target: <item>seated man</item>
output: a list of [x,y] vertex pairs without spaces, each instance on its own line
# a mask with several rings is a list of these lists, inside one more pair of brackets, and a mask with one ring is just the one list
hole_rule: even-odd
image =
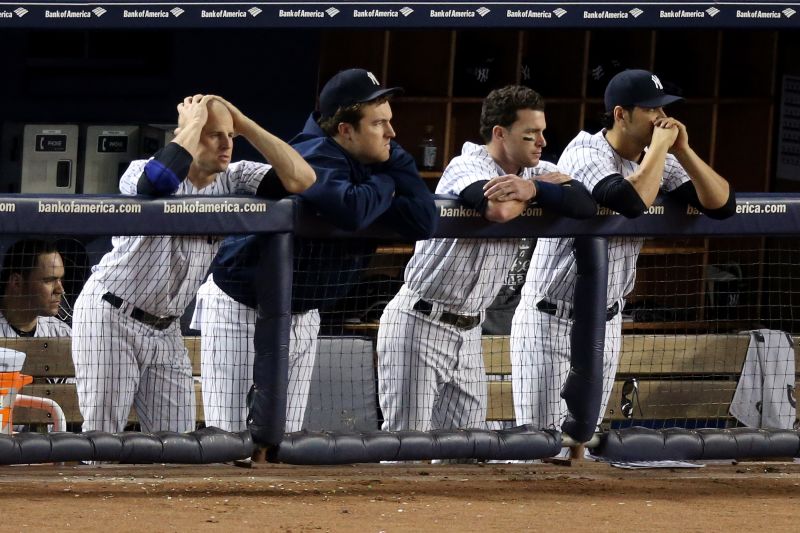
[[[405,283],[381,316],[377,345],[380,406],[384,415],[383,429],[388,431],[469,428],[484,428],[487,405],[487,382],[481,348],[481,324],[486,310],[501,288],[518,249],[519,239],[490,239],[438,238],[419,242],[405,270]],[[480,133],[486,144],[465,143],[461,153],[448,164],[437,186],[436,193],[458,195],[466,205],[477,210],[487,221],[504,222],[520,216],[531,202],[557,213],[578,218],[587,218],[596,214],[596,205],[586,189],[552,164],[540,160],[546,142],[544,136],[546,125],[543,98],[532,89],[521,86],[508,86],[493,91],[484,99],[480,121]]]
[[64,290],[62,283],[64,275],[64,265],[60,254],[53,243],[35,239],[25,239],[17,242],[6,251],[0,276],[0,337],[50,337],[71,336],[70,326],[56,317],[59,312]]
[[[400,88],[383,88],[373,74],[363,69],[348,69],[337,74],[323,86],[320,96],[320,111],[311,114],[302,131],[291,144],[316,171],[317,183],[299,196],[318,211],[328,223],[350,231],[365,228],[377,220],[384,222],[410,240],[431,237],[438,221],[433,196],[419,175],[413,158],[396,142],[389,99]],[[202,385],[206,424],[233,431],[245,429],[247,416],[246,395],[252,383],[254,352],[253,339],[256,317],[255,282],[267,282],[267,274],[255,273],[254,236],[228,238],[214,262],[212,275],[200,290],[193,326],[202,330]],[[320,322],[319,306],[345,295],[375,246],[361,240],[298,239],[295,244],[295,257],[289,354],[289,385],[286,422],[287,432],[301,430],[305,418],[311,373],[315,363]]]
[[[83,430],[123,431],[134,403],[143,432],[195,430],[195,400],[191,366],[177,320],[193,298],[219,246],[220,240],[207,236],[152,235],[148,236],[119,236],[112,238],[113,248],[95,267],[74,306],[72,352],[76,375],[80,410],[84,419]],[[255,194],[261,196],[281,196],[304,191],[315,181],[314,172],[290,146],[261,127],[229,102],[218,96],[200,94],[185,98],[178,106],[178,129],[175,138],[151,159],[133,161],[120,179],[120,192],[129,195],[142,194],[151,196]],[[232,163],[233,137],[243,136],[269,163],[242,161]]]

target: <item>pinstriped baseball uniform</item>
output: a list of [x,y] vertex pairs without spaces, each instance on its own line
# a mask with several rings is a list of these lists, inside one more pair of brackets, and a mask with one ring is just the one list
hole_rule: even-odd
[[[212,236],[165,236],[117,236],[112,239],[113,249],[102,258],[82,290],[74,306],[72,352],[78,386],[79,404],[84,421],[83,430],[121,431],[126,424],[131,405],[135,405],[143,431],[191,431],[195,424],[195,403],[191,366],[182,338],[177,318],[166,329],[158,330],[132,317],[135,308],[155,316],[179,317],[195,295],[219,246],[219,238]],[[271,165],[243,161],[230,164],[210,185],[198,190],[187,178],[182,181],[174,195],[211,195],[254,194]],[[131,163],[119,182],[122,194],[134,195],[147,160],[139,160]],[[123,302],[118,308],[102,298],[109,292]]]
[[[215,426],[228,431],[242,431],[247,429],[248,408],[246,402],[247,394],[253,381],[253,364],[255,353],[253,342],[257,314],[256,310],[231,298],[214,283],[210,275],[208,279],[199,289],[191,328],[202,330],[201,349],[201,381],[205,422],[207,426]],[[320,315],[318,310],[314,309],[305,312],[292,314],[290,330],[288,392],[286,418],[286,432],[300,431],[304,422],[309,393],[310,383],[317,351]]]
[[[383,430],[424,430],[449,428],[481,428],[485,425],[487,389],[482,353],[480,320],[503,284],[517,251],[520,239],[430,239],[417,242],[414,253],[405,270],[405,284],[385,309],[381,318],[377,344],[380,405],[384,416]],[[506,174],[492,159],[485,146],[466,142],[461,155],[453,159],[444,171],[435,191],[439,194],[459,194],[473,183]],[[480,317],[474,328],[464,329],[439,321],[442,312]],[[537,167],[525,168],[521,176],[526,179],[557,170],[553,164],[541,162]],[[433,306],[429,315],[413,309],[421,298]]]
[[[37,324],[33,337],[67,337],[71,335],[71,329],[69,325],[55,317],[45,316],[39,316],[37,319]],[[0,312],[0,337],[19,337],[18,333],[10,325],[4,315]]]
[[[543,238],[538,241],[512,323],[511,340],[512,382],[516,420],[517,424],[531,424],[537,427],[559,429],[566,414],[566,406],[559,395],[570,368],[570,332],[572,325],[570,314],[575,284],[576,272],[572,238]],[[603,365],[603,398],[598,423],[602,420],[614,380],[621,340],[621,310],[624,305],[624,297],[634,288],[636,261],[644,239],[635,236],[608,239],[608,285],[606,305],[610,310],[617,303],[620,311],[607,321]],[[638,163],[621,158],[606,141],[604,130],[593,135],[583,131],[566,147],[559,161],[559,167],[591,190],[603,179],[616,173],[628,178],[638,169]],[[667,155],[661,189],[670,192],[690,179],[688,174],[672,155]],[[542,299],[556,308],[554,314],[538,310],[537,305]]]

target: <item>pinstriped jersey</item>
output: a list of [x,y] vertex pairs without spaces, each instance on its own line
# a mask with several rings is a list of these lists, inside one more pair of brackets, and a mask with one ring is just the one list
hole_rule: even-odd
[[[69,325],[55,317],[47,316],[38,316],[34,337],[67,337],[71,336],[71,329]],[[19,337],[18,333],[12,328],[4,315],[0,312],[0,337]]]
[[[534,298],[542,296],[551,301],[572,302],[576,272],[573,250],[574,238],[544,238],[538,240],[522,293],[522,299],[532,305]],[[616,173],[628,178],[638,169],[638,163],[622,158],[606,140],[605,129],[595,134],[580,132],[564,150],[558,164],[559,168],[574,179],[582,182],[590,192],[601,180]],[[634,288],[636,262],[644,239],[637,237],[608,238],[608,256],[609,264],[607,298],[608,307],[626,295]],[[667,154],[660,188],[664,191],[672,191],[691,178],[673,155]]]
[[[426,301],[440,303],[447,310],[461,314],[477,314],[489,306],[502,286],[516,255],[520,239],[470,239],[437,238],[417,242],[414,253],[405,270],[406,285]],[[456,157],[449,163],[437,185],[436,193],[458,195],[471,184],[506,174],[490,156],[485,146],[467,142],[463,146],[461,155]],[[520,177],[531,180],[535,176],[558,171],[555,165],[541,161],[537,166],[524,168]]]
[[[216,236],[164,236],[117,236],[112,239],[113,249],[103,257],[99,264],[93,267],[91,279],[98,281],[109,291],[126,301],[152,314],[163,316],[178,316],[182,314],[203,281],[207,270],[220,245],[220,238]],[[246,161],[240,161],[229,165],[225,171],[219,173],[213,182],[199,190],[187,179],[182,180],[174,195],[213,195],[254,194],[265,174],[271,169],[271,165]],[[120,191],[127,195],[136,195],[136,185],[148,160],[138,160],[131,163],[120,180]]]

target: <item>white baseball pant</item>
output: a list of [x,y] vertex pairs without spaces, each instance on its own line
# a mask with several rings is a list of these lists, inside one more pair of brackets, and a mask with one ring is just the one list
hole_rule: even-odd
[[[192,328],[201,330],[201,382],[205,422],[207,426],[215,426],[227,431],[245,431],[248,412],[246,397],[252,384],[254,353],[253,338],[255,330],[256,310],[238,302],[225,293],[210,279],[199,288]],[[320,316],[318,310],[312,310],[292,315],[289,348],[289,374],[286,419],[286,433],[302,430],[308,401],[311,377],[316,360],[320,322]]]
[[442,311],[435,306],[430,316],[411,309],[420,297],[404,286],[387,306],[382,314],[377,342],[379,390],[379,401],[384,420],[382,429],[388,431],[410,430],[427,431],[434,429],[477,428],[485,428],[487,404],[487,384],[482,353],[480,326],[467,330],[463,330],[436,320],[437,313]]
[[159,331],[132,318],[125,314],[126,306],[119,310],[101,298],[106,288],[89,278],[74,305],[72,349],[80,411],[84,420],[82,431],[96,430],[119,433],[126,426],[132,405],[134,406],[143,432],[169,431],[186,432],[195,430],[196,409],[191,366],[177,319],[167,329]]
[[[572,321],[552,315],[534,308],[519,308],[515,314],[512,322],[511,337],[512,387],[516,421],[518,425],[529,424],[542,429],[560,429],[567,412],[566,404],[560,394],[570,369],[571,346],[570,341]],[[617,313],[612,319],[606,322],[603,362],[603,394],[597,424],[601,423],[609,400],[617,369],[621,340],[621,313]]]

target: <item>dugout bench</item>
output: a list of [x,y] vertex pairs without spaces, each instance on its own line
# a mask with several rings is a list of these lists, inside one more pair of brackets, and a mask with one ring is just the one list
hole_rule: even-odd
[[[629,423],[619,407],[625,382],[634,379],[638,380],[638,389],[633,398],[633,421],[655,423],[657,427],[685,425],[689,421],[701,427],[715,427],[722,423],[733,421],[728,412],[750,341],[749,335],[644,335],[623,335],[619,369],[604,420],[613,425]],[[34,377],[36,382],[25,387],[21,392],[27,395],[44,397],[56,401],[63,409],[68,423],[81,423],[75,383],[45,383],[47,379],[75,377],[71,354],[71,338],[6,338],[1,346],[28,354],[22,372]],[[483,348],[489,392],[487,421],[514,422],[509,336],[483,336]],[[17,407],[13,414],[15,424],[45,424],[49,422],[47,412]],[[371,412],[367,398],[374,394],[374,383],[369,380],[367,370],[362,367],[358,382],[367,384],[359,394],[363,402],[350,412]],[[195,377],[200,376],[200,337],[184,337]],[[378,421],[369,414],[356,422],[352,429],[375,429]],[[358,367],[351,364],[342,367],[337,376],[323,370],[318,378],[346,380],[345,371]],[[204,417],[200,384],[196,382],[197,421],[202,422]],[[324,427],[325,418],[310,405],[307,417],[315,421],[314,426]],[[368,356],[366,346],[353,342],[350,348],[357,360]],[[795,337],[796,372],[800,368],[800,338]],[[135,411],[131,412],[129,423],[137,422]]]
[[[68,424],[83,423],[79,409],[75,383],[47,383],[48,380],[60,381],[64,378],[74,378],[74,369],[71,353],[71,338],[33,338],[5,338],[0,343],[2,347],[26,353],[26,358],[21,373],[34,376],[34,383],[24,387],[20,392],[26,395],[49,398],[59,404],[63,410]],[[50,423],[49,414],[41,410],[22,408],[15,408],[13,412],[14,425],[22,424],[27,425]],[[200,376],[200,337],[184,337],[184,341],[189,353],[194,376]],[[195,383],[198,422],[203,420],[202,396],[199,383]],[[139,422],[133,409],[127,422],[132,423]]]
[[[304,427],[309,429],[374,430],[378,427],[372,339],[352,336],[333,337],[319,336],[319,352],[311,377],[310,395]],[[26,359],[21,373],[33,376],[36,382],[23,388],[21,394],[47,398],[57,402],[64,412],[67,424],[79,424],[83,422],[79,409],[75,383],[56,383],[74,377],[70,338],[5,338],[0,346],[26,353]],[[44,411],[19,407],[14,409],[13,418],[15,424],[48,424],[50,415]],[[183,338],[192,366],[193,377],[200,378],[200,337],[187,337]],[[195,380],[196,422],[205,422],[200,383]],[[137,423],[135,407],[128,419],[129,423]]]
[[[655,427],[685,426],[714,427],[735,421],[728,412],[749,346],[750,336],[746,334],[666,335],[623,335],[618,371],[603,421],[614,426],[646,423]],[[488,420],[514,421],[514,413],[512,392],[509,336],[483,336],[483,350],[487,376],[490,376]],[[633,411],[630,419],[621,412],[622,388],[626,382],[635,379],[638,383],[638,391],[630,398]],[[800,338],[794,337],[795,354],[796,386],[800,385]]]

